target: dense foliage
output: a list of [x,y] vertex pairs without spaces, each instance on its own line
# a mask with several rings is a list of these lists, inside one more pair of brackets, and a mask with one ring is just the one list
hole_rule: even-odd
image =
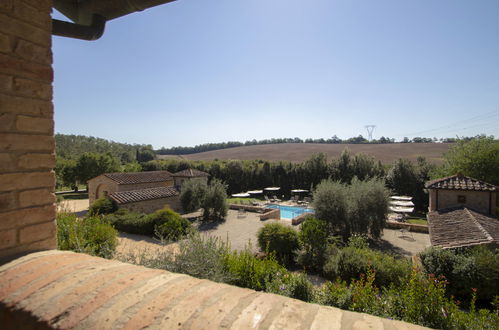
[[98,216],[93,216],[85,218],[78,218],[76,215],[68,213],[59,213],[57,216],[57,231],[58,249],[63,250],[71,250],[77,252],[85,253],[105,258],[112,258],[117,245],[117,232],[113,227]]
[[103,197],[96,200],[90,205],[89,210],[89,215],[98,215],[109,214],[115,212],[117,209],[117,205],[115,201],[108,198]]
[[299,234],[301,249],[297,254],[297,263],[306,269],[318,272],[321,272],[325,259],[325,255],[328,244],[328,240],[329,236],[328,232],[327,223],[314,217],[308,217],[302,224]]
[[165,208],[150,214],[146,214],[131,212],[125,209],[121,209],[114,213],[106,216],[105,219],[118,230],[124,232],[134,234],[138,234],[150,236],[156,235],[158,237],[167,241],[175,241],[183,237],[189,233],[191,229],[191,223],[186,219],[182,218],[179,214],[168,208]]
[[155,231],[155,224],[146,214],[140,213],[131,212],[125,209],[119,209],[116,213],[110,214],[106,216],[106,220],[115,228],[119,231],[128,233],[133,234],[145,235],[152,236]]
[[399,285],[408,279],[411,268],[410,263],[404,259],[398,259],[386,254],[366,248],[357,248],[348,246],[342,249],[339,249],[333,254],[329,256],[324,265],[324,274],[329,280],[334,280],[338,277],[348,282],[352,279],[357,279],[362,274],[366,274],[370,266],[376,273],[374,284],[378,286],[384,286],[388,287],[390,284]]
[[361,181],[354,178],[350,185],[344,184],[330,180],[324,180],[317,186],[313,193],[313,205],[315,209],[317,218],[325,221],[328,225],[330,234],[342,236],[345,240],[354,234],[368,234],[374,238],[379,238],[385,223],[388,210],[388,201],[389,193],[382,181],[374,179],[366,181]]
[[445,163],[438,175],[454,175],[460,173],[495,185],[499,185],[499,173],[498,169],[499,159],[499,141],[492,137],[481,136],[470,140],[459,140],[456,145],[451,148],[445,155]]
[[299,235],[296,230],[288,226],[277,223],[271,223],[265,225],[259,229],[257,236],[258,240],[258,244],[261,251],[265,251],[271,253],[275,253],[276,257],[282,264],[287,265],[291,264],[294,259],[295,252],[299,247]]
[[152,222],[156,223],[155,234],[162,239],[168,241],[176,241],[187,235],[192,228],[190,222],[171,209],[165,208],[154,213],[148,216],[148,217],[152,219]]
[[147,150],[152,151],[153,149],[151,145],[144,145],[120,143],[100,138],[88,136],[77,135],[55,134],[56,146],[56,152],[57,156],[66,159],[77,159],[85,153],[110,154],[118,159],[123,163],[128,163],[137,160],[137,153],[141,154],[143,151]]
[[189,213],[198,210],[202,206],[208,190],[208,186],[205,180],[199,179],[191,179],[184,182],[182,186],[179,198],[182,206],[183,211]]
[[472,288],[476,289],[477,298],[485,302],[489,302],[493,300],[494,296],[499,294],[499,250],[492,251],[482,246],[460,249],[443,249],[431,247],[420,253],[421,261],[427,274],[434,274],[437,276],[444,276],[448,283],[447,289],[450,294],[462,300],[469,300],[470,290]]
[[221,181],[217,179],[213,179],[208,186],[206,190],[206,194],[202,200],[201,205],[203,209],[203,216],[204,220],[222,220],[227,214],[228,209],[227,198],[227,186]]
[[[231,252],[227,244],[215,238],[204,238],[199,235],[193,235],[190,239],[180,242],[178,254],[174,258],[169,250],[152,255],[136,254],[120,256],[121,259],[152,267],[178,272],[258,290],[275,293],[307,301],[409,322],[434,328],[449,329],[491,329],[496,327],[499,320],[496,311],[476,310],[474,297],[471,300],[469,312],[461,310],[456,302],[446,295],[446,281],[432,275],[428,276],[415,268],[407,270],[407,264],[403,266],[405,274],[404,280],[381,281],[377,279],[379,272],[383,272],[383,267],[390,267],[386,263],[400,262],[386,258],[384,266],[372,266],[365,260],[360,260],[361,264],[367,265],[364,273],[354,275],[346,274],[348,283],[340,277],[333,282],[327,282],[319,287],[315,287],[304,274],[290,272],[277,263],[271,254],[263,260],[258,259],[248,250],[240,252]],[[345,249],[361,249],[366,244],[354,239],[352,245]],[[364,259],[371,260],[378,258],[385,259],[387,255],[374,257],[361,253]],[[377,286],[382,282],[394,284],[387,286]]]
[[412,196],[416,209],[422,211],[426,211],[428,207],[428,194],[424,188],[426,182],[430,180],[432,171],[436,170],[436,166],[427,162],[424,158],[419,157],[416,164],[413,163],[405,159],[400,159],[394,163],[388,172],[386,178],[386,186],[391,189],[394,194],[401,195]]

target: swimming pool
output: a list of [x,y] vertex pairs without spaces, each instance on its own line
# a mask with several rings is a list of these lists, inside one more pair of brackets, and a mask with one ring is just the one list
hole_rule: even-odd
[[265,206],[269,208],[280,209],[280,217],[286,219],[292,219],[306,212],[312,213],[316,212],[314,210],[310,208],[291,206],[285,206],[273,204],[269,204]]

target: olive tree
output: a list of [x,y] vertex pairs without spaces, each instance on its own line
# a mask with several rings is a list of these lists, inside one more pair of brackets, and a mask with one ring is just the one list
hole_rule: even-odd
[[207,184],[205,180],[197,179],[192,179],[184,182],[181,189],[180,196],[180,201],[184,212],[192,212],[198,210],[202,205],[207,193],[208,188]]
[[205,220],[211,219],[214,220],[220,220],[224,218],[227,214],[228,209],[227,198],[227,186],[221,181],[217,179],[213,179],[207,188],[206,195],[203,201],[202,206],[204,212],[203,216]]
[[327,223],[331,234],[339,234],[345,241],[353,234],[368,234],[373,238],[379,238],[385,223],[388,211],[388,205],[389,191],[384,187],[384,182],[378,179],[373,179],[366,181],[361,181],[355,178],[350,185],[340,183],[329,180],[322,181],[317,187],[313,194],[314,198],[313,204],[315,208],[317,218]]

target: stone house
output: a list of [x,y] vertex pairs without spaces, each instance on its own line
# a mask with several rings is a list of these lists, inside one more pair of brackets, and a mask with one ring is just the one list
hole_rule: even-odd
[[442,178],[427,182],[425,187],[429,192],[429,212],[440,209],[465,205],[485,214],[495,215],[496,205],[496,192],[498,187],[482,181],[461,175],[456,175]]
[[91,205],[96,199],[108,196],[116,192],[136,190],[148,188],[165,187],[174,187],[174,180],[172,174],[167,171],[151,171],[149,172],[136,172],[114,173],[106,173],[93,178],[88,181],[89,201]]
[[209,175],[208,173],[199,170],[193,169],[187,169],[180,171],[173,174],[175,187],[179,190],[185,181],[192,179],[196,179],[203,180],[207,182]]
[[425,186],[429,192],[429,211],[427,215],[429,227],[430,241],[432,245],[444,248],[452,248],[486,244],[493,248],[499,245],[499,221],[496,217],[496,192],[498,187],[482,181],[461,175],[456,175],[427,182]]
[[131,172],[121,173],[106,173],[93,178],[88,181],[89,203],[92,204],[97,198],[108,197],[116,202],[119,208],[124,208],[135,212],[150,213],[163,208],[166,206],[178,212],[182,211],[179,198],[179,194],[182,184],[187,180],[194,178],[199,178],[205,180],[209,177],[208,173],[192,169],[187,169],[173,174],[168,171]]
[[[85,254],[57,250],[55,190],[55,153],[53,97],[52,34],[83,38],[88,40],[98,38],[103,32],[106,21],[130,14],[172,0],[130,0],[122,1],[100,0],[0,0],[0,130],[0,328],[4,329],[143,328],[154,326],[161,328],[187,327],[192,329],[211,328],[241,329],[259,327],[320,328],[365,327],[417,329],[422,328],[411,324],[304,302],[289,298],[194,278],[189,276],[90,256]],[[54,7],[73,21],[58,22],[50,17]]]

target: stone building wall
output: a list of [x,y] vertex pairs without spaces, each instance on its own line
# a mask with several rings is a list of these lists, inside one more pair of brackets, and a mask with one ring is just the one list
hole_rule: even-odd
[[55,178],[52,170],[55,165],[55,149],[52,95],[52,83],[53,79],[51,43],[51,0],[0,0],[0,262],[31,251],[56,248],[54,190]]
[[193,179],[197,180],[201,180],[207,183],[208,182],[208,178],[206,177],[197,177],[193,178],[187,177],[175,177],[174,180],[174,184],[177,189],[180,189],[186,181]]
[[178,196],[173,196],[175,197],[171,197],[151,200],[129,203],[123,204],[118,205],[119,208],[124,208],[134,212],[147,213],[151,213],[155,211],[163,208],[168,207],[177,212],[181,212],[181,204]]
[[[440,209],[457,206],[464,205],[468,206],[482,213],[495,215],[496,195],[495,193],[480,191],[466,191],[437,189],[430,189],[430,200],[429,211],[434,211]],[[458,196],[464,196],[466,201],[464,204],[459,203]]]
[[113,193],[117,191],[118,185],[112,180],[108,178],[103,175],[101,175],[88,181],[88,189],[89,201],[90,205],[98,198],[104,197],[106,191],[108,195]]

